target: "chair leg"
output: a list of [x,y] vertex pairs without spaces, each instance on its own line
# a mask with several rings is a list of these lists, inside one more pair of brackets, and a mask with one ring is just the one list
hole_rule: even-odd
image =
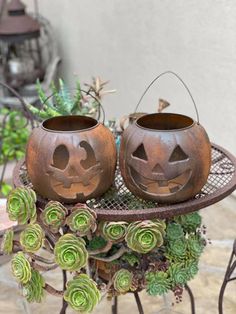
[[186,290],[188,294],[190,299],[191,309],[191,314],[196,314],[195,307],[195,301],[193,293],[189,286],[186,284],[185,286],[185,290]]
[[134,295],[136,303],[138,308],[139,314],[144,314],[144,313],[141,301],[139,297],[139,296],[138,292],[134,292]]
[[112,314],[118,314],[118,297],[116,296],[115,295],[113,299],[112,310]]
[[227,284],[231,281],[236,280],[236,277],[231,277],[236,268],[236,239],[234,242],[233,248],[229,261],[224,278],[220,291],[219,295],[218,304],[218,308],[219,314],[223,314],[223,306],[224,294]]

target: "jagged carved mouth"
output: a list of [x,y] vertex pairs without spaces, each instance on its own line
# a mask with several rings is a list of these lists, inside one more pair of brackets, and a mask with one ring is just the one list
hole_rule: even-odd
[[49,171],[47,172],[50,177],[51,185],[53,190],[60,196],[64,198],[71,199],[75,199],[79,197],[79,196],[86,197],[90,195],[95,191],[99,184],[102,171],[101,167],[99,162],[97,164],[85,170],[79,174],[74,171],[77,175],[73,175],[69,173],[68,169],[65,170],[55,169],[55,167],[51,165]]
[[91,179],[88,184],[84,184],[83,182],[74,182],[69,185],[71,186],[67,186],[53,178],[51,180],[51,185],[53,189],[59,196],[70,199],[75,199],[80,195],[84,196],[85,197],[89,196],[97,187],[100,181],[100,174],[99,174],[97,175],[96,175],[92,178]]
[[168,180],[164,178],[160,179],[156,179],[156,180],[145,177],[139,173],[131,166],[130,167],[130,173],[132,178],[136,185],[144,191],[149,194],[156,195],[169,195],[175,193],[179,191],[186,185],[190,178],[192,173],[193,172],[189,169],[185,171],[181,174],[180,175],[175,177]]

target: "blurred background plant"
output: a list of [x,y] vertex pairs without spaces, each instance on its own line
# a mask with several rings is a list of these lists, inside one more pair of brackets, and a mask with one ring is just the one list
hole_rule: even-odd
[[[27,120],[21,111],[12,110],[7,108],[2,108],[0,111],[0,116],[2,117],[0,121],[0,165],[3,165],[9,161],[21,159],[25,153],[25,149],[29,134],[29,130],[27,128]],[[3,171],[1,180],[0,191],[5,197],[11,189],[11,185],[3,181],[4,169],[3,166]]]
[[78,79],[76,83],[76,87],[74,90],[70,90],[63,80],[64,79],[59,79],[57,84],[54,82],[51,83],[51,95],[47,95],[43,89],[39,81],[37,83],[37,89],[40,101],[40,106],[38,108],[30,104],[27,105],[29,109],[35,117],[36,119],[41,120],[47,119],[53,117],[63,115],[86,115],[99,118],[100,116],[100,103],[103,97],[107,94],[114,93],[116,90],[106,90],[104,89],[108,82],[109,81],[102,81],[100,77],[93,77],[91,83],[85,83],[84,85],[86,90],[82,89]]

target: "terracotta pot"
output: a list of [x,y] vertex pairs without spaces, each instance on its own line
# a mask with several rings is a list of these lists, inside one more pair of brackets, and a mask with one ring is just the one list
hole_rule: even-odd
[[33,130],[28,143],[26,155],[26,164],[29,176],[35,190],[42,196],[49,199],[69,203],[83,202],[91,198],[97,197],[104,193],[110,186],[113,182],[116,164],[116,150],[114,138],[110,131],[96,120],[92,118],[83,116],[62,116],[49,119],[43,122],[41,126]]
[[120,151],[120,169],[126,185],[129,190],[134,194],[144,199],[156,201],[162,203],[175,203],[183,201],[193,197],[198,193],[206,182],[210,170],[211,162],[211,147],[209,139],[206,132],[202,126],[189,117],[179,114],[165,113],[147,114],[140,118],[126,129],[123,134]]

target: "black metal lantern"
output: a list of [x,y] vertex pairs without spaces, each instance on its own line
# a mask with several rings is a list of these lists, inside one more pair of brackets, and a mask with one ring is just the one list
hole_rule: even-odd
[[44,75],[44,71],[41,64],[41,51],[39,43],[40,31],[40,25],[38,21],[26,13],[24,4],[19,0],[11,0],[7,7],[7,14],[0,22],[0,37],[3,73],[6,81],[10,86],[17,89],[26,84],[30,84],[35,82],[37,78],[42,79]]
[[12,43],[21,42],[27,39],[38,38],[40,34],[40,27],[39,23],[25,12],[25,5],[19,0],[12,0],[7,7],[8,15],[1,21],[0,26],[0,39],[4,41]]

